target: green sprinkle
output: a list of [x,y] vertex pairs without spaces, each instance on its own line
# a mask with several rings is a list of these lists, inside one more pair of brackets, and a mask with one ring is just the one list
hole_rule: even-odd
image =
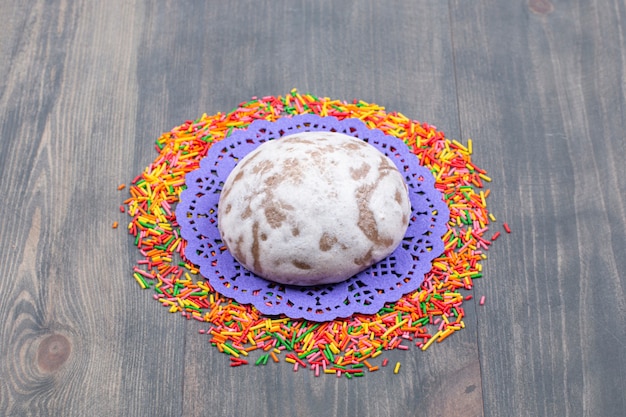
[[317,324],[316,324],[310,328],[295,340],[294,344],[297,343],[303,339],[310,333],[312,332],[319,327],[319,323]]
[[319,348],[315,347],[317,348],[312,349],[312,350],[300,353],[298,356],[299,359],[302,359],[310,355],[319,351]]

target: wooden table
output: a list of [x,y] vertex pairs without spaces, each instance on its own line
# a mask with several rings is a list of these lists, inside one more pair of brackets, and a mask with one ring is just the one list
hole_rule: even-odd
[[[0,243],[0,416],[422,416],[621,416],[626,414],[626,81],[626,2],[617,0],[341,1],[73,1],[1,1],[0,70]],[[398,376],[389,369],[352,380],[293,372],[289,366],[244,366],[236,369],[198,333],[201,324],[170,315],[135,283],[130,272],[138,254],[124,228],[112,229],[112,221],[129,222],[117,209],[127,193],[116,186],[129,181],[156,157],[152,144],[160,134],[190,118],[227,111],[253,96],[284,95],[292,89],[343,100],[362,99],[429,123],[462,142],[473,139],[474,161],[491,175],[489,209],[513,230],[495,243],[484,266],[484,278],[475,284],[474,297],[486,296],[485,306],[467,302],[464,330],[426,351],[390,352],[390,357],[403,363]]]

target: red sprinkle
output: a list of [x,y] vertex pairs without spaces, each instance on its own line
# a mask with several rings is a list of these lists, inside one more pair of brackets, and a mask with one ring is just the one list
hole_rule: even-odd
[[243,359],[231,357],[230,359],[231,361],[230,366],[233,367],[237,367],[243,365],[247,365],[248,363],[249,362]]
[[507,223],[503,223],[503,226],[504,228],[507,233],[511,233],[511,231],[508,224]]

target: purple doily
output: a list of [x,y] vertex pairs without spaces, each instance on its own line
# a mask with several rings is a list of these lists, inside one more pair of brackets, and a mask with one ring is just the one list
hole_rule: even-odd
[[[442,253],[444,248],[442,239],[449,216],[449,210],[440,193],[434,186],[434,178],[428,169],[419,165],[418,159],[401,140],[376,129],[370,129],[358,119],[343,119],[306,114],[292,117],[283,117],[274,122],[255,120],[247,129],[234,131],[232,135],[212,145],[207,155],[200,163],[200,168],[186,175],[186,189],[181,194],[176,213],[182,236],[187,242],[185,257],[199,268],[200,272],[216,291],[241,303],[254,305],[262,314],[271,315],[284,314],[291,318],[302,318],[313,321],[329,321],[339,317],[347,317],[355,313],[374,314],[388,302],[394,302],[418,288],[431,268],[431,261]],[[311,287],[292,286],[275,283],[257,276],[240,265],[230,254],[222,241],[217,225],[217,207],[222,186],[237,162],[265,141],[304,131],[331,131],[343,133],[366,141],[391,159],[405,178],[412,207],[412,217],[403,241],[391,255],[358,274],[340,283]]]

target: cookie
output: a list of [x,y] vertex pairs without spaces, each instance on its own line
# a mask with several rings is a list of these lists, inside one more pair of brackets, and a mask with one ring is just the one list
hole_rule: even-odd
[[365,141],[339,133],[322,131],[298,133],[264,143],[240,161],[230,174],[222,189],[218,207],[218,227],[224,243],[235,259],[247,269],[266,279],[284,284],[306,286],[340,282],[367,268],[392,253],[404,237],[411,213],[411,206],[403,177],[391,160]]

